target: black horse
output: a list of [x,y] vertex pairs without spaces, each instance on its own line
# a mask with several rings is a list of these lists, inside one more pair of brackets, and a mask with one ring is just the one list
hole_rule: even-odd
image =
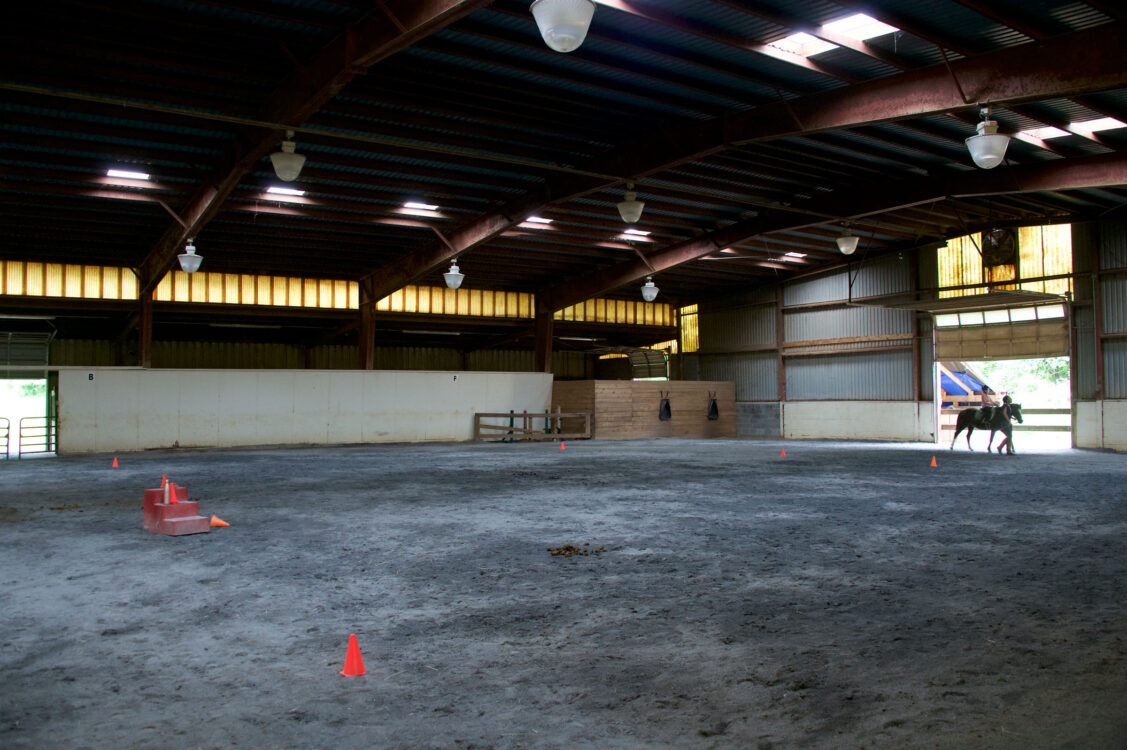
[[[968,449],[973,451],[970,442],[970,438],[975,429],[991,429],[990,438],[988,442],[988,452],[990,451],[996,432],[1001,431],[1006,437],[997,447],[998,454],[1002,452],[1003,446],[1008,448],[1008,454],[1015,454],[1012,439],[1012,427],[1010,421],[1005,414],[1004,407],[994,407],[990,420],[984,420],[982,410],[977,408],[964,409],[959,413],[956,424],[956,431],[951,444],[952,451],[959,434],[966,428]],[[1012,413],[1012,419],[1016,419],[1018,423],[1022,423],[1023,419],[1020,404],[1014,403],[1009,405]]]

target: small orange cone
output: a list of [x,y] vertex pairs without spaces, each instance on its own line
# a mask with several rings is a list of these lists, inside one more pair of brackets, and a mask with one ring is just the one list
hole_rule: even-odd
[[562,450],[566,450],[564,441],[561,441],[560,445],[560,449]]
[[217,516],[213,514],[210,519],[210,527],[228,527],[231,525],[229,523],[221,519]]
[[350,634],[349,642],[344,669],[339,673],[344,676],[361,676],[365,674],[365,670],[361,654],[355,634]]
[[174,483],[168,481],[168,486],[169,504],[178,504],[178,498],[176,492],[176,487]]
[[785,458],[786,457],[785,448],[783,449],[781,449],[780,456],[781,458]]
[[112,468],[119,468],[118,461],[117,457],[114,457],[113,460],[112,464]]
[[162,477],[161,483],[160,487],[162,488],[166,485],[167,481],[167,476],[165,473]]
[[935,468],[937,467],[937,463],[934,454],[931,459],[930,466],[930,467]]

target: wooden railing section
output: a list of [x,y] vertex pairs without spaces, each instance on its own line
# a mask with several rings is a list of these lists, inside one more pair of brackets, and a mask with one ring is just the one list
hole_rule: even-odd
[[[574,412],[566,413],[559,410],[555,412],[532,413],[528,412],[490,413],[474,413],[474,441],[491,440],[509,442],[520,440],[534,441],[543,440],[590,439],[591,435],[591,414],[587,412]],[[578,424],[582,419],[582,428],[577,430]]]

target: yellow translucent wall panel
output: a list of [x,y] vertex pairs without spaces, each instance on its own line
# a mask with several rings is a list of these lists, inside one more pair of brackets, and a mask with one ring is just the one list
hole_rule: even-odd
[[331,308],[333,305],[333,285],[331,280],[319,280],[317,294],[317,306],[321,308]]
[[442,314],[449,315],[455,314],[457,307],[456,291],[448,288],[444,290],[442,308],[439,312]]
[[359,309],[359,284],[356,282],[348,282],[349,293],[348,294],[348,305],[349,309]]
[[419,291],[418,286],[409,285],[403,289],[404,295],[403,311],[409,313],[418,313]]
[[[980,250],[981,244],[981,234],[973,234],[949,240],[945,247],[940,248],[938,254],[939,287],[961,286],[969,284],[977,284],[983,282],[983,268]],[[979,293],[982,289],[971,288],[944,291],[939,294],[940,298],[956,297]]]
[[271,277],[263,276],[259,276],[255,278],[256,291],[255,289],[255,302],[259,305],[272,305],[273,280]]
[[30,262],[25,265],[26,270],[25,277],[25,289],[24,293],[28,295],[41,296],[45,295],[46,268],[44,263]]
[[481,290],[474,289],[469,292],[469,315],[479,317],[483,316],[482,299],[482,295]]
[[302,280],[298,280],[302,287],[302,307],[318,307],[318,284],[315,280],[307,279]]
[[206,303],[208,300],[208,283],[207,274],[198,272],[193,274],[188,275],[190,292],[188,301],[196,303]]
[[470,313],[470,299],[469,290],[465,289],[459,289],[456,295],[457,301],[456,315],[468,316]]
[[519,317],[526,318],[533,316],[532,307],[532,298],[530,294],[520,293],[519,296]]
[[285,305],[296,307],[300,307],[303,305],[302,280],[297,278],[286,278],[286,285],[287,288]]
[[157,301],[166,301],[171,298],[171,292],[173,279],[171,274],[166,274],[158,283],[153,293],[153,299]]
[[333,294],[332,307],[339,309],[349,309],[349,283],[346,281],[336,280],[333,284]]
[[12,295],[23,295],[25,292],[24,274],[26,269],[24,263],[17,261],[0,261],[0,266],[2,266],[4,271],[3,275],[0,281],[4,286],[0,289],[0,293]]
[[139,298],[139,293],[137,276],[129,269],[122,269],[121,288],[122,299],[126,299],[135,300]]
[[[1005,281],[1012,281],[1016,279],[1017,275],[1017,270],[1015,265],[1000,265],[998,266],[986,267],[984,270],[985,280],[994,284]],[[1010,290],[1017,289],[1016,283],[1002,286],[996,286],[992,288]]]
[[284,306],[288,304],[288,293],[289,285],[288,280],[283,277],[274,277],[272,281],[272,291],[270,304],[276,306]]
[[90,299],[96,299],[100,297],[102,292],[102,271],[100,266],[81,266],[82,280],[80,289],[80,293],[83,298]]
[[240,283],[240,277],[236,274],[222,274],[222,292],[220,301],[226,304],[241,304]]
[[83,270],[81,266],[68,265],[64,267],[64,296],[70,298],[82,296]]
[[252,275],[243,274],[238,277],[239,281],[238,304],[252,305],[256,304],[256,278]]
[[120,280],[122,274],[120,269],[114,268],[103,268],[101,282],[101,298],[106,299],[121,299]]
[[416,305],[418,313],[431,313],[430,292],[429,288],[424,287],[416,289]]
[[[1020,257],[1020,275],[1022,279],[1066,274],[1070,274],[1072,269],[1071,224],[1047,226],[1025,227],[1019,229],[1018,237]],[[1025,290],[1061,294],[1070,291],[1070,279],[1057,279],[1048,281],[1022,283],[1021,288]]]
[[47,296],[63,296],[63,266],[60,264],[46,263],[44,273],[44,294]]

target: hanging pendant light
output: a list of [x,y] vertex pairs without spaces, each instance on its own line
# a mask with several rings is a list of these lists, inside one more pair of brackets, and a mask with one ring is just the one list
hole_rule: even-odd
[[984,107],[979,110],[983,120],[977,124],[977,134],[966,138],[965,142],[975,164],[980,168],[989,169],[996,167],[1004,160],[1010,138],[1005,135],[998,134],[998,124],[995,120],[989,119],[991,111],[989,107]]
[[658,295],[659,289],[654,283],[651,277],[647,276],[646,283],[641,288],[642,297],[647,302],[653,302]]
[[637,200],[637,193],[633,190],[634,182],[626,182],[627,189],[624,195],[624,200],[617,204],[617,208],[623,221],[630,224],[635,223],[639,220],[645,205],[643,201]]
[[182,270],[189,274],[196,272],[199,268],[202,262],[202,256],[197,255],[193,239],[189,238],[186,244],[184,253],[178,255],[179,264]]
[[858,246],[859,241],[859,237],[853,235],[847,223],[844,228],[841,235],[836,240],[837,246],[842,254],[846,255],[850,255],[854,253]]
[[461,273],[455,259],[451,265],[448,272],[443,274],[447,287],[451,289],[458,289],[461,285],[465,275]]
[[290,182],[297,179],[306,160],[304,155],[295,153],[295,143],[292,139],[295,131],[289,130],[286,134],[286,138],[281,145],[281,151],[272,153],[270,157],[277,177],[283,181]]
[[536,0],[531,4],[530,9],[545,43],[552,49],[558,52],[565,53],[575,50],[584,42],[596,6],[592,0]]

